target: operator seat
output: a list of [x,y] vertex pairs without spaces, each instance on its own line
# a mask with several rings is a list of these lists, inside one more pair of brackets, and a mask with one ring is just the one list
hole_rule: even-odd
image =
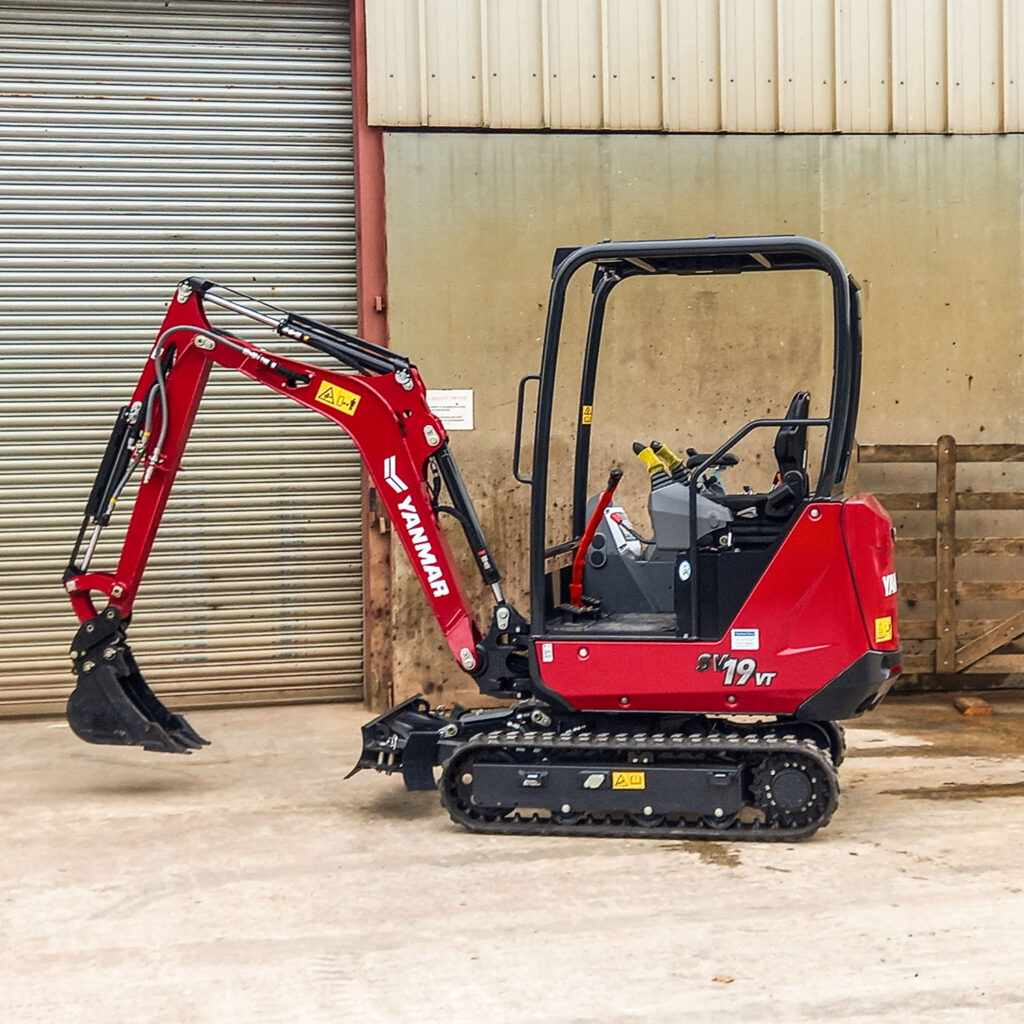
[[[773,489],[769,494],[764,507],[764,516],[777,519],[788,518],[808,493],[809,485],[806,469],[807,461],[807,426],[795,424],[779,427],[774,445],[774,452],[778,466],[778,472]],[[807,419],[811,397],[809,392],[804,391],[794,394],[785,418],[789,420]]]
[[[734,514],[733,527],[740,533],[761,533],[759,529],[749,530],[744,527],[752,527],[751,519],[781,521],[788,519],[808,493],[809,485],[806,469],[807,461],[807,426],[799,424],[784,424],[778,429],[774,445],[774,453],[778,466],[778,471],[771,491],[765,494],[731,494],[715,497],[716,501],[727,506]],[[785,416],[786,420],[808,419],[811,395],[808,391],[800,391],[793,396]]]
[[[774,444],[774,452],[778,465],[779,479],[784,479],[788,472],[797,471],[804,476],[804,489],[806,493],[807,437],[807,425],[784,425],[778,430]],[[785,417],[788,420],[807,419],[810,405],[810,392],[802,391],[793,396]]]

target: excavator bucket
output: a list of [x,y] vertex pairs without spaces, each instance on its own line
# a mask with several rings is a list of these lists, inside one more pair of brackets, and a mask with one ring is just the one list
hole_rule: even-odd
[[72,646],[72,657],[78,682],[68,701],[67,717],[73,731],[82,739],[92,743],[141,746],[146,750],[186,754],[209,743],[196,733],[182,716],[172,713],[156,696],[145,681],[124,638],[123,621],[115,609],[109,609],[81,627]]

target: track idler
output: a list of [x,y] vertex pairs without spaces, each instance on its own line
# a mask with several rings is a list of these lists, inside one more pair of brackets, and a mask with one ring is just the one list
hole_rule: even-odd
[[207,744],[191,727],[183,717],[169,711],[156,696],[145,681],[125,640],[126,622],[115,608],[108,609],[82,624],[72,644],[71,655],[77,684],[68,701],[67,718],[72,729],[81,739],[92,743],[122,745],[139,745],[150,751],[186,754]]

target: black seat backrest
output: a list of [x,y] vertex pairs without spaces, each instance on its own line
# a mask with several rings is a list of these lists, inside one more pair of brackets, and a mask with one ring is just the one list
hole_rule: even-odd
[[[807,455],[807,425],[787,425],[779,427],[774,444],[774,452],[778,465],[780,477],[784,478],[788,472],[796,471],[802,474],[806,471]],[[803,391],[794,394],[786,414],[786,419],[792,420],[807,419],[811,397],[809,392]]]

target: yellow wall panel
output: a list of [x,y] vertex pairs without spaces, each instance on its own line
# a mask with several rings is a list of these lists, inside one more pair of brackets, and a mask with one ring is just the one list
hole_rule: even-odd
[[1004,131],[1009,132],[1024,132],[1024,8],[1021,4],[1012,2],[1004,4],[1003,19],[1003,81]]
[[948,124],[946,43],[947,37],[946,0],[893,0],[893,129],[898,132],[917,133],[945,133]]
[[597,0],[544,0],[542,7],[547,33],[547,51],[549,106],[549,126],[553,128],[603,129],[604,89],[603,85],[602,10]]
[[745,0],[721,0],[721,40],[723,92],[723,127],[726,131],[745,132],[772,132],[778,129],[777,36],[777,0],[768,0],[755,4]]
[[948,55],[949,129],[961,133],[999,132],[1002,127],[1002,0],[947,0],[948,32]]
[[387,0],[366,0],[370,123],[387,126],[525,129],[771,133],[994,133],[1024,130],[1024,0]]
[[891,76],[891,33],[890,0],[836,0],[835,31],[836,66],[836,127],[839,131],[863,133],[889,132],[891,124],[892,81]]
[[[483,52],[481,4],[476,0],[421,0],[424,14],[422,18],[426,47],[426,71],[425,78],[428,114],[427,125],[483,127],[482,56]],[[459,31],[452,31],[453,26],[459,26]]]
[[607,57],[604,69],[605,96],[603,128],[638,130],[660,130],[662,126],[662,70],[661,15],[659,0],[602,0],[604,51]]
[[368,119],[372,124],[418,125],[426,122],[426,98],[421,88],[419,0],[392,0],[387,4],[366,3],[366,18],[369,57],[367,69],[368,85]]
[[492,128],[540,128],[544,126],[544,63],[542,57],[543,36],[540,5],[535,3],[509,4],[500,0],[489,0],[485,7],[487,45],[486,50],[487,66],[485,76],[485,121]]
[[789,132],[832,132],[835,126],[835,81],[833,6],[828,0],[778,0],[778,53],[779,129]]
[[720,25],[718,0],[696,0],[688,4],[666,3],[662,5],[663,29],[663,118],[665,131],[718,132],[722,126],[721,100],[722,94],[720,59]]

